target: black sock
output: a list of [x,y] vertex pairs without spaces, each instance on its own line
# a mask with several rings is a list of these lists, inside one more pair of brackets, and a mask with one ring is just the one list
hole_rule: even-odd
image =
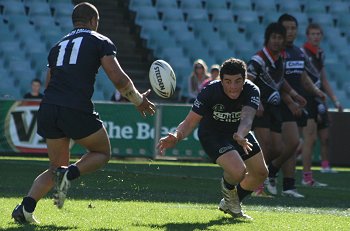
[[296,189],[295,184],[295,179],[293,178],[283,178],[283,191]]
[[242,188],[240,184],[238,184],[237,187],[237,192],[239,199],[240,202],[247,196],[251,194],[253,191],[246,190]]
[[67,179],[69,180],[73,180],[79,177],[80,176],[80,172],[78,168],[75,164],[73,164],[68,167]]
[[233,190],[235,187],[235,185],[233,185],[227,182],[223,176],[223,179],[225,187],[229,190]]
[[271,163],[268,167],[269,172],[268,177],[277,177],[277,174],[279,170],[280,169],[276,167]]
[[31,197],[24,197],[21,204],[23,205],[25,210],[30,213],[32,213],[35,209],[37,202]]

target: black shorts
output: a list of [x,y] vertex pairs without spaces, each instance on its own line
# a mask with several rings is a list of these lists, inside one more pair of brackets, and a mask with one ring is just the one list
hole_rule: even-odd
[[213,162],[216,163],[217,158],[229,151],[234,150],[238,151],[239,154],[243,160],[247,160],[261,151],[258,141],[255,139],[254,135],[250,132],[246,137],[249,142],[253,144],[252,151],[249,152],[249,155],[245,154],[243,149],[233,138],[233,134],[224,134],[214,133],[209,131],[207,132],[199,132],[199,139],[204,150]]
[[98,113],[95,112],[91,113],[83,112],[83,111],[61,106],[50,104],[44,104],[46,103],[40,105],[37,118],[38,122],[38,126],[37,133],[44,138],[53,139],[61,138],[66,137],[74,139],[79,139],[84,138],[92,134],[102,128],[103,126],[102,122],[99,117]]
[[310,119],[314,119],[317,124],[317,128],[320,129],[328,128],[330,126],[330,122],[327,110],[325,113],[320,113],[318,109],[318,105],[321,103],[317,102],[314,98],[307,98],[307,103],[306,107],[309,114],[308,117]]
[[307,110],[304,109],[302,114],[301,117],[295,117],[292,112],[291,112],[286,104],[282,102],[281,105],[281,110],[282,118],[283,122],[291,122],[295,121],[297,123],[298,127],[305,127],[307,124],[308,117],[308,113]]
[[269,104],[264,104],[264,111],[262,116],[260,117],[255,116],[252,127],[253,129],[258,128],[268,128],[272,131],[276,132],[277,133],[281,133],[282,121],[282,117],[279,104],[278,106],[277,106]]

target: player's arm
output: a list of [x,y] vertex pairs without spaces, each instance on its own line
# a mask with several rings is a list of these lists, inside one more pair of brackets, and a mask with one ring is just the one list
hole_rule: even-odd
[[321,83],[323,88],[325,92],[331,99],[335,106],[338,110],[338,111],[342,111],[342,107],[336,96],[333,91],[331,87],[327,78],[325,69],[323,68],[322,67],[321,74]]
[[[292,112],[294,116],[298,117],[302,115],[302,107],[298,102],[294,101],[290,94],[289,94],[282,90],[281,97],[283,101],[287,106],[291,112]],[[304,98],[305,102],[307,101]],[[306,103],[305,104],[306,106]]]
[[313,82],[306,72],[307,71],[304,71],[301,76],[301,82],[304,89],[311,93],[313,95],[317,97],[319,97],[324,101],[326,100],[326,96]]
[[105,56],[101,58],[101,62],[102,66],[109,78],[122,95],[135,105],[142,115],[146,117],[146,113],[153,115],[155,112],[155,105],[148,100],[146,96],[150,93],[150,89],[142,94],[137,90],[132,81],[129,77],[123,70],[120,65],[116,57],[109,55],[110,56]]
[[45,89],[46,88],[47,88],[48,85],[51,79],[51,74],[50,69],[49,67],[46,75]]
[[188,136],[194,129],[202,118],[202,116],[196,113],[191,110],[184,120],[179,124],[175,132],[174,133],[170,133],[165,137],[161,138],[158,143],[157,147],[162,155],[163,154],[165,150],[165,149],[174,147],[177,143]]
[[[284,96],[285,100],[284,101],[286,104],[291,103],[297,103],[300,107],[304,107],[305,106],[307,102],[306,99],[299,94],[292,88],[288,82],[284,80],[282,85],[281,87],[281,91],[282,99]],[[290,96],[287,96],[288,95]]]
[[256,109],[250,106],[245,106],[242,108],[240,122],[236,134],[235,132],[232,138],[236,140],[238,144],[242,146],[246,154],[248,154],[248,151],[251,151],[251,148],[252,144],[248,142],[249,141],[245,138],[251,130],[252,124],[256,113]]

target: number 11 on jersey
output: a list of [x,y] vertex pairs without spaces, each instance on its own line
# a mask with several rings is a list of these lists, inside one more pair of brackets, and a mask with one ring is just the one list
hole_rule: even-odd
[[62,66],[63,64],[64,57],[66,52],[67,44],[68,46],[69,42],[72,42],[73,44],[72,52],[71,52],[69,60],[69,64],[76,64],[79,51],[80,47],[83,37],[79,37],[72,40],[65,40],[58,44],[60,48],[59,51],[57,59],[56,66]]

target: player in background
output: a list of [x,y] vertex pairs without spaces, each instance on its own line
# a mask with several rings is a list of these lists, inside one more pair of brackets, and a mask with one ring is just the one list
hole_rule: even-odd
[[221,81],[217,80],[212,82],[199,93],[193,105],[191,110],[184,120],[178,126],[176,132],[160,139],[158,145],[160,152],[164,153],[165,149],[172,148],[179,142],[190,134],[193,129],[199,124],[198,134],[200,142],[204,150],[214,163],[220,165],[224,172],[221,182],[221,187],[224,198],[220,202],[219,209],[235,217],[251,218],[242,212],[241,203],[246,196],[251,194],[253,190],[265,180],[267,176],[267,168],[259,145],[251,131],[251,126],[257,109],[259,104],[259,88],[250,81],[246,79],[246,65],[242,60],[230,58],[221,65],[220,72]]
[[[283,152],[269,164],[269,178],[267,184],[267,188],[270,193],[277,196],[276,178],[280,168],[282,168],[283,174],[283,186],[282,195],[298,198],[302,198],[305,197],[296,190],[295,181],[296,153],[300,140],[300,131],[302,127],[306,126],[307,118],[307,111],[303,110],[300,114],[300,107],[302,106],[297,103],[287,103],[290,96],[284,94],[282,97],[281,112],[283,121],[282,124],[282,136],[285,144]],[[297,34],[298,23],[295,17],[288,14],[284,14],[279,17],[278,22],[286,28],[286,44],[284,52],[285,54],[285,66],[284,77],[293,89],[300,95],[305,96],[305,91],[307,91],[314,96],[319,98],[324,102],[326,97],[324,93],[317,88],[305,71],[305,57],[301,49],[293,44]]]
[[[110,160],[111,152],[109,138],[101,120],[95,111],[91,99],[93,93],[96,74],[101,65],[120,93],[136,106],[138,111],[144,116],[148,114],[154,115],[155,107],[146,97],[150,91],[140,94],[129,77],[125,73],[120,66],[116,56],[116,48],[110,39],[96,32],[98,27],[99,14],[96,8],[91,4],[84,2],[74,6],[72,17],[74,29],[60,40],[50,51],[48,58],[47,88],[38,113],[38,134],[46,138],[50,167],[35,179],[31,188],[20,205],[17,205],[12,214],[15,221],[21,223],[38,222],[33,215],[37,202],[43,197],[54,187],[54,201],[58,208],[62,208],[70,182],[82,175],[93,172],[101,168]],[[87,149],[87,153],[80,158],[76,163],[69,165],[70,154],[69,149],[70,138]]]
[[[302,184],[308,186],[322,187],[327,185],[314,180],[311,169],[313,149],[317,139],[317,132],[321,142],[322,170],[325,171],[332,172],[332,170],[329,166],[328,157],[328,141],[329,137],[328,133],[329,121],[326,104],[319,99],[308,95],[308,100],[307,109],[309,113],[309,118],[307,122],[307,126],[303,128],[303,133],[304,141],[302,153],[303,163],[303,173]],[[306,63],[305,67],[308,74],[316,85],[330,97],[338,111],[342,111],[342,108],[327,79],[324,63],[325,56],[323,51],[320,47],[323,35],[322,29],[320,25],[313,23],[308,25],[306,32],[307,42],[301,48],[306,57]]]
[[[274,155],[281,153],[283,149],[283,142],[281,134],[282,118],[280,109],[281,97],[282,92],[293,94],[291,98],[295,98],[303,107],[307,101],[294,91],[284,79],[284,64],[282,51],[284,47],[286,36],[286,30],[280,23],[271,23],[266,27],[264,37],[264,47],[255,54],[248,63],[248,79],[252,80],[260,89],[260,103],[253,124],[254,133],[262,149],[266,163],[268,164],[277,157]],[[253,196],[267,196],[264,190],[264,184],[254,191]]]

